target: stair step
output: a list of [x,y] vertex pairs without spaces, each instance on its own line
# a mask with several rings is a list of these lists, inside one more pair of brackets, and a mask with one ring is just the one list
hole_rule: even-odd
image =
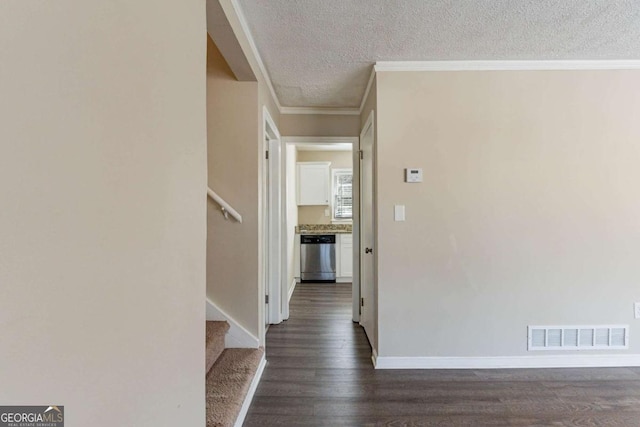
[[206,377],[206,405],[207,427],[228,427],[233,426],[241,410],[244,401],[263,355],[263,349],[258,349],[235,348],[233,349],[225,349]]
[[206,372],[208,372],[222,353],[225,347],[225,336],[229,328],[229,324],[225,321],[206,321]]

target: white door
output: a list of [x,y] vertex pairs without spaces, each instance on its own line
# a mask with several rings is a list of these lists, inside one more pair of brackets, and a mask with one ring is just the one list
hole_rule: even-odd
[[265,313],[264,317],[265,325],[281,323],[282,319],[282,282],[282,266],[284,262],[282,252],[283,213],[282,202],[282,165],[280,135],[268,111],[264,108],[264,127],[263,194],[263,234],[264,238],[263,253],[264,290],[265,294]]
[[362,157],[360,167],[360,211],[361,215],[360,222],[361,231],[360,238],[361,279],[360,281],[361,311],[360,321],[373,348],[375,340],[375,314],[374,271],[374,228],[375,224],[373,199],[374,195],[374,163],[375,155],[373,150],[374,130],[372,112],[361,134],[360,147],[362,151]]
[[270,272],[268,267],[270,264],[269,248],[270,244],[270,214],[269,216],[270,201],[269,160],[268,162],[269,152],[269,138],[265,137],[263,148],[264,152],[263,161],[263,186],[262,190],[263,198],[263,217],[264,235],[263,244],[263,262],[264,266],[263,271],[264,289],[265,293],[264,322],[268,328],[270,318],[269,314],[270,308],[269,304],[270,276]]
[[266,225],[268,229],[269,241],[267,250],[268,256],[268,283],[267,287],[269,295],[269,303],[267,307],[269,311],[268,320],[268,324],[276,324],[282,321],[281,307],[282,303],[281,289],[282,281],[282,250],[281,246],[282,238],[282,221],[283,215],[281,197],[281,156],[280,143],[278,139],[269,139],[268,144],[269,159],[268,160],[268,173],[269,177],[268,182],[269,187],[268,192],[269,205],[268,210],[269,219]]

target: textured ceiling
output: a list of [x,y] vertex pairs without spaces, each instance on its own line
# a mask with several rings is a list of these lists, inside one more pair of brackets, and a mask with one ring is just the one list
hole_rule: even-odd
[[358,107],[367,84],[372,64],[378,61],[479,60],[640,59],[640,0],[329,0],[238,0],[282,106],[296,107]]

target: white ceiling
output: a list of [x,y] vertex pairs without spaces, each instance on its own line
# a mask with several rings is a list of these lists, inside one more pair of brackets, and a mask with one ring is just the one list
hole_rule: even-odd
[[640,59],[640,0],[345,0],[238,0],[281,105],[288,107],[323,107],[338,108],[359,107],[373,64],[377,61],[484,60],[573,60]]

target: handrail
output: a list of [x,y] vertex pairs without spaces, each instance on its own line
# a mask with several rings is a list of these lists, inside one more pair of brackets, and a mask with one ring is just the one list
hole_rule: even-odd
[[237,221],[242,224],[242,216],[223,199],[216,193],[212,189],[208,188],[207,191],[208,196],[220,206],[224,216],[227,220],[229,214]]

